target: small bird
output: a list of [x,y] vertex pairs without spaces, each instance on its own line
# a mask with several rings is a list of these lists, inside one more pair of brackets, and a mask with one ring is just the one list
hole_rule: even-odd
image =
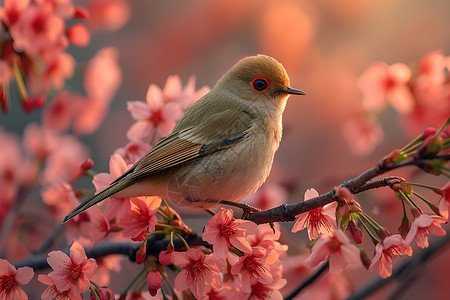
[[177,123],[172,132],[158,143],[135,164],[108,187],[78,206],[64,218],[63,224],[90,207],[109,197],[118,198],[145,196],[159,196],[178,204],[209,208],[222,204],[234,203],[257,189],[264,183],[270,172],[276,150],[278,149],[282,134],[282,114],[290,94],[305,95],[305,92],[290,87],[289,78],[283,66],[273,58],[265,55],[257,55],[242,59],[223,75],[212,90],[194,104]]

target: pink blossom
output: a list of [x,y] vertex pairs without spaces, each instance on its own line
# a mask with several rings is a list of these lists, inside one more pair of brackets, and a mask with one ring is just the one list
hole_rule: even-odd
[[383,278],[389,277],[392,273],[393,261],[393,257],[407,254],[405,255],[412,256],[412,249],[402,238],[399,234],[395,234],[387,237],[381,241],[376,245],[376,253],[372,261],[372,263],[369,269],[372,271],[378,263],[378,271],[379,275]]
[[256,207],[264,211],[278,206],[284,203],[287,203],[288,199],[288,191],[284,187],[279,184],[275,183],[266,183],[260,187],[255,193],[249,195],[242,199],[243,202]]
[[70,257],[66,254],[60,251],[53,251],[49,253],[47,261],[54,271],[48,274],[54,281],[57,290],[62,292],[70,290],[72,291],[74,295],[79,295],[89,289],[90,284],[90,280],[97,266],[94,258],[87,259],[84,249],[78,242],[74,242],[70,250]]
[[209,90],[206,86],[195,92],[195,78],[191,77],[187,86],[183,89],[181,82],[178,76],[169,76],[163,90],[153,83],[149,87],[146,96],[146,103],[139,101],[128,101],[127,107],[131,114],[133,119],[138,121],[128,130],[127,135],[130,140],[144,140],[149,142],[150,137],[156,134],[155,138],[158,139],[168,135],[182,115],[184,110],[188,108]]
[[[124,160],[119,154],[113,154],[110,158],[109,165],[110,173],[100,173],[94,176],[92,181],[95,187],[97,192],[99,192],[106,188],[117,178],[127,171],[130,166]],[[121,219],[130,209],[131,206],[129,198],[111,198],[113,199],[104,202],[105,207],[104,212],[108,219],[111,220],[115,218]]]
[[78,202],[78,200],[70,184],[63,181],[58,180],[53,182],[49,185],[41,188],[40,193],[43,202],[54,210],[56,217],[60,219],[66,215]]
[[111,0],[107,1],[99,0],[92,0],[85,3],[86,7],[90,14],[89,18],[86,20],[89,25],[89,27],[96,31],[103,30],[115,31],[121,28],[128,20],[130,16],[130,10],[128,2],[124,0]]
[[88,98],[109,103],[117,91],[122,80],[122,72],[120,67],[118,64],[119,53],[117,49],[113,47],[107,47],[99,50],[91,60],[87,63],[84,75],[84,85]]
[[162,92],[164,96],[165,102],[175,102],[179,103],[184,110],[187,109],[195,103],[199,99],[207,93],[211,90],[208,87],[204,86],[197,91],[195,89],[195,83],[196,81],[195,76],[190,76],[188,83],[183,90],[182,85],[180,78],[176,75],[172,75],[167,78],[165,85]]
[[265,249],[261,247],[253,247],[252,253],[244,253],[244,255],[240,257],[237,263],[233,265],[230,272],[234,275],[241,274],[242,287],[246,293],[251,293],[251,284],[253,279],[264,284],[269,284],[273,282],[273,277],[270,271],[270,265],[274,264],[278,260],[278,256],[274,251]]
[[381,127],[374,119],[364,115],[356,116],[347,119],[344,124],[343,129],[344,138],[349,146],[350,151],[356,155],[361,156],[366,156],[374,150],[376,146],[380,144],[384,137],[383,131]]
[[428,54],[418,64],[419,76],[413,82],[412,87],[414,94],[416,103],[414,109],[404,120],[407,130],[413,135],[415,135],[426,126],[434,126],[439,127],[449,117],[450,105],[449,97],[450,93],[450,85],[447,80],[446,65],[446,59],[440,51],[435,51]]
[[30,1],[31,0],[5,0],[4,3],[4,8],[0,8],[0,17],[7,25],[11,26],[16,24],[20,17],[23,12],[28,8]]
[[72,56],[65,52],[60,52],[51,55],[47,62],[46,68],[42,76],[42,89],[47,90],[54,88],[58,90],[62,89],[64,87],[65,79],[70,79],[73,75],[74,70],[75,66],[75,60]]
[[159,255],[159,261],[162,265],[166,266],[172,264],[172,256],[173,250],[167,250],[165,251],[161,251]]
[[21,176],[20,172],[23,159],[18,137],[13,134],[3,132],[0,127],[0,143],[1,147],[0,164],[0,224],[2,223],[4,218],[8,212],[17,194],[20,183]]
[[164,97],[161,90],[158,86],[151,84],[149,87],[147,92],[146,103],[139,101],[129,101],[127,104],[127,108],[130,112],[133,119],[137,120],[127,132],[127,137],[131,140],[148,140],[152,136],[152,132],[155,131],[158,139],[167,136],[172,130],[176,123],[182,117],[182,110],[179,104],[175,102],[164,103]]
[[81,47],[85,47],[90,44],[90,40],[91,38],[90,33],[86,26],[82,24],[77,24],[70,27],[66,30],[66,34],[70,42],[75,45]]
[[448,210],[449,212],[450,200],[450,180],[445,186],[441,188],[442,194],[442,196],[438,203],[439,211],[442,216],[448,221],[449,215]]
[[285,255],[287,250],[287,245],[280,244],[278,241],[281,235],[280,226],[277,222],[272,225],[265,223],[267,224],[261,224],[257,226],[256,234],[248,235],[247,240],[252,247],[261,247],[269,251],[269,250],[274,252],[270,255],[277,255],[281,257]]
[[[83,212],[69,221],[66,225],[66,240],[70,243],[76,240],[82,241],[85,246],[89,245],[92,247],[97,243],[104,239],[112,230],[112,226],[105,215],[98,206],[94,206],[91,208]],[[78,205],[79,203],[75,196],[69,195],[68,199],[70,203],[69,208],[64,214],[65,215]]]
[[281,264],[279,265],[273,264],[275,265],[271,265],[270,272],[273,277],[273,281],[268,284],[264,284],[260,282],[255,280],[252,283],[251,289],[252,299],[261,299],[261,300],[265,299],[280,300],[284,298],[280,292],[280,290],[287,284],[287,280],[284,278],[282,278],[283,274],[283,268]]
[[64,29],[65,25],[63,19],[56,15],[51,4],[49,3],[43,3],[39,5],[32,5],[22,12],[19,19],[14,25],[10,27],[10,32],[13,38],[15,51],[25,51],[28,55],[33,56],[41,55],[46,51],[55,48],[62,44],[61,40],[64,39]]
[[306,259],[305,263],[311,267],[315,267],[329,258],[329,267],[330,273],[337,274],[341,272],[346,266],[357,266],[361,265],[359,249],[353,244],[350,241],[350,240],[341,229],[336,229],[330,234],[325,234],[320,237],[313,246],[311,251],[311,255]]
[[136,140],[128,143],[125,147],[116,149],[114,153],[119,155],[124,159],[127,164],[134,164],[141,158],[151,149],[150,145],[141,141]]
[[46,159],[42,183],[44,185],[58,179],[61,180],[70,181],[76,179],[80,174],[80,166],[89,156],[86,147],[79,142],[74,136],[64,135],[58,138],[58,146]]
[[[300,230],[307,228],[308,230],[308,236],[310,240],[314,240],[321,234],[328,233],[332,232],[336,225],[335,217],[337,204],[335,201],[322,207],[316,208],[304,213],[300,214],[292,229],[294,233]],[[305,193],[305,201],[319,196],[318,192],[314,189],[308,189]]]
[[59,291],[56,286],[54,281],[50,276],[43,274],[42,274],[38,276],[38,280],[42,283],[48,286],[41,296],[41,299],[46,300],[67,300],[65,299],[74,300],[81,300],[83,299],[81,295],[80,294],[76,295],[74,293],[72,289],[67,290],[63,291]]
[[162,285],[162,278],[161,274],[157,271],[150,271],[147,275],[147,283],[149,287],[149,293],[154,297],[156,294],[158,289],[160,289]]
[[414,240],[420,248],[426,248],[429,246],[428,239],[428,235],[431,233],[437,236],[442,236],[446,234],[445,230],[441,226],[442,223],[446,223],[446,219],[440,216],[424,214],[420,214],[417,218],[415,218],[407,235],[405,239],[405,243],[410,244]]
[[122,72],[118,64],[118,51],[114,48],[110,47],[99,50],[93,58],[87,63],[84,75],[84,85],[87,96],[83,97],[80,96],[74,99],[73,108],[73,129],[75,133],[79,135],[92,133],[99,127],[109,109],[109,105],[121,83],[122,79]]
[[24,299],[24,300],[28,299],[26,293],[18,286],[27,284],[30,281],[34,274],[33,269],[29,267],[24,267],[17,269],[7,261],[3,259],[0,259],[0,298],[5,300]]
[[116,272],[116,273],[121,271],[121,263],[124,257],[120,255],[110,255],[102,257],[96,259],[97,267],[92,276],[91,280],[100,286],[105,286],[110,284],[111,280],[112,271]]
[[252,248],[246,239],[246,235],[256,233],[256,224],[252,222],[233,218],[233,211],[230,209],[223,209],[223,208],[210,219],[204,229],[202,239],[213,245],[213,253],[216,259],[226,259],[230,245],[231,245],[244,252],[252,252]]
[[205,255],[202,250],[196,248],[192,248],[185,252],[172,252],[172,260],[173,264],[183,268],[183,269],[177,276],[175,280],[175,289],[182,291],[189,288],[197,299],[201,299],[205,293],[206,286],[211,286],[217,288],[221,286],[221,281],[218,269],[212,256],[213,255]]
[[407,84],[411,77],[411,72],[407,65],[396,63],[390,66],[389,66],[381,62],[376,62],[367,68],[365,72],[361,76],[359,80],[359,89],[364,93],[363,101],[363,105],[367,110],[377,112],[385,108],[386,100],[399,112],[404,114],[411,112],[414,106],[414,101],[412,93]]
[[155,226],[157,222],[156,213],[161,203],[161,197],[140,197],[138,198],[132,198],[130,202],[131,202],[131,210],[121,219],[119,223],[124,229],[123,233],[124,237],[128,237],[135,241],[143,241],[147,234],[155,230]]
[[53,131],[41,127],[35,123],[29,123],[25,129],[23,135],[23,145],[26,151],[41,161],[44,161],[45,158],[49,156],[58,145],[58,141],[57,136]]
[[69,129],[72,116],[72,106],[73,96],[66,91],[62,91],[53,98],[44,109],[42,115],[42,119],[43,127],[48,130],[52,130],[61,132]]

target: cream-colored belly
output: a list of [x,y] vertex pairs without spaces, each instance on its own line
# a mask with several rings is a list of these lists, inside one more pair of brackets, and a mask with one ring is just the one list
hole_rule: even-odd
[[167,196],[169,200],[178,204],[187,205],[192,205],[202,207],[214,207],[218,202],[223,200],[235,202],[257,189],[266,179],[269,174],[272,164],[275,151],[274,147],[265,140],[255,142],[251,138],[246,138],[235,146],[215,153],[209,156],[200,159],[178,169],[168,181],[167,190]]

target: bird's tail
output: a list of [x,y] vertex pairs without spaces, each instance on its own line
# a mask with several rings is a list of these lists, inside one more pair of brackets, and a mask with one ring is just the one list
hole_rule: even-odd
[[64,217],[63,224],[92,206],[111,196],[120,191],[131,185],[133,181],[127,180],[122,180],[112,184],[112,185],[100,192],[94,195],[89,199],[82,203]]

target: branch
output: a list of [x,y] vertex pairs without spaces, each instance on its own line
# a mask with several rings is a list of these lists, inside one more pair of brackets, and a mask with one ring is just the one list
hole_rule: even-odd
[[[142,243],[124,242],[104,242],[93,247],[92,249],[86,250],[87,257],[96,259],[99,258],[114,254],[119,254],[127,256],[131,261],[136,262],[136,253]],[[146,254],[151,255],[158,256],[161,251],[167,250],[167,246],[169,245],[170,239],[166,239],[164,234],[154,234],[148,239],[147,243]],[[23,260],[12,263],[16,268],[28,266],[36,270],[49,268],[47,261],[47,254],[33,254]],[[188,245],[197,246],[203,245],[209,248],[209,245],[202,241],[201,236],[195,234],[191,234],[184,239],[190,244]],[[173,242],[176,250],[181,250],[185,248],[183,241],[178,238],[174,238]],[[68,255],[71,251],[67,248],[60,250]]]
[[[257,224],[292,221],[295,220],[295,216],[305,212],[325,205],[337,200],[337,196],[334,190],[329,192],[308,200],[292,204],[283,204],[272,209],[261,212],[250,214],[248,218],[251,221]],[[383,165],[383,168],[379,162],[375,167],[363,173],[357,177],[343,183],[342,186],[348,188],[354,195],[367,190],[393,185],[392,184],[404,181],[402,178],[394,176],[370,180],[372,178],[400,166],[400,164]]]

